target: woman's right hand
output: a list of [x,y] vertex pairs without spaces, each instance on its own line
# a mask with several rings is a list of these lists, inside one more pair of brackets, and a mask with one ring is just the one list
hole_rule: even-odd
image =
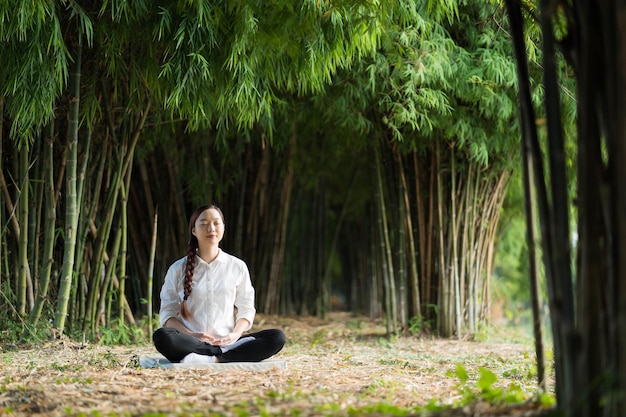
[[193,333],[193,336],[203,341],[212,345],[216,344],[217,339],[211,335],[207,333],[203,332],[197,332]]
[[181,321],[176,318],[172,317],[172,318],[168,319],[164,325],[164,327],[169,327],[174,328],[180,331],[180,332],[188,334],[204,342],[214,345],[218,340],[209,333],[201,332],[193,332],[184,325]]

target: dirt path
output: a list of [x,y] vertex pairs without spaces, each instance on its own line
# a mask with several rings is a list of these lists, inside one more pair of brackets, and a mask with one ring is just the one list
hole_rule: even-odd
[[[382,324],[343,315],[335,315],[325,322],[314,319],[262,319],[256,329],[281,326],[288,335],[288,344],[275,358],[287,361],[287,368],[255,372],[232,370],[227,372],[187,369],[141,369],[136,366],[137,356],[156,354],[151,346],[125,347],[82,346],[68,341],[55,341],[36,349],[31,347],[13,351],[1,350],[0,415],[25,416],[126,416],[293,415],[306,416],[348,415],[352,409],[353,415],[401,415],[433,402],[441,404],[458,404],[466,395],[459,389],[459,380],[455,375],[458,364],[462,364],[470,379],[465,387],[475,387],[480,367],[488,368],[498,377],[494,386],[506,388],[514,384],[529,398],[536,390],[532,345],[505,343],[484,343],[404,337],[391,340],[385,339]],[[482,415],[506,415],[486,413],[494,407],[486,407]],[[523,407],[525,413],[534,413],[534,408]]]

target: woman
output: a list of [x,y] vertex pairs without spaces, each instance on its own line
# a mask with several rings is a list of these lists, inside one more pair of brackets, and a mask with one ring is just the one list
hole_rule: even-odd
[[198,207],[191,215],[189,225],[190,238],[187,250],[187,256],[173,263],[168,270],[161,291],[160,323],[162,327],[154,332],[153,339],[156,349],[170,361],[176,363],[255,362],[267,359],[281,350],[285,343],[285,335],[280,329],[271,329],[245,335],[242,334],[251,329],[256,311],[254,305],[255,292],[245,262],[222,251],[219,247],[225,228],[223,214],[219,208],[213,205]]

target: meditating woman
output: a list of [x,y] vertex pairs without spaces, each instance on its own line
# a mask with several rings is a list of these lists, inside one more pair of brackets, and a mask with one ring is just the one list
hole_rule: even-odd
[[244,335],[252,326],[256,311],[254,305],[255,293],[247,266],[244,261],[226,253],[218,246],[224,235],[225,225],[222,211],[214,205],[206,205],[196,209],[190,217],[187,256],[176,261],[168,269],[161,292],[160,321],[162,327],[154,332],[153,339],[156,349],[173,363],[258,362],[273,356],[283,348],[286,339],[282,329],[269,329]]

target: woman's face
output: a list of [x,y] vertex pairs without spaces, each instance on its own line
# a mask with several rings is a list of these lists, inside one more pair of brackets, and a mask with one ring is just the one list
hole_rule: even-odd
[[192,233],[197,239],[200,246],[207,243],[212,244],[218,244],[223,237],[224,231],[224,221],[218,210],[211,208],[202,212],[195,222]]

